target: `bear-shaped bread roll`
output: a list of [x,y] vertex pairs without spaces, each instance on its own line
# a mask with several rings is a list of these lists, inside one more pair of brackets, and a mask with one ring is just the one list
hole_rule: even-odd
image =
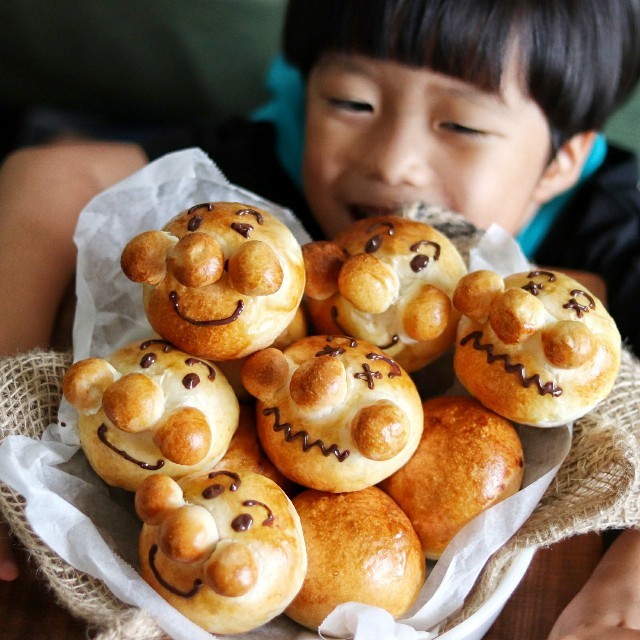
[[503,278],[491,271],[476,271],[461,279],[454,294],[454,305],[463,315],[459,322],[454,361],[454,368],[458,378],[470,393],[495,412],[513,421],[534,426],[549,427],[568,423],[583,416],[609,394],[620,366],[621,337],[615,323],[599,299],[571,277],[558,271],[536,269]]
[[395,471],[409,459],[417,447],[423,427],[422,407],[420,397],[410,376],[391,358],[367,342],[342,336],[310,336],[294,343],[283,351],[270,347],[249,357],[242,370],[242,381],[249,392],[257,398],[256,415],[258,434],[267,456],[285,476],[307,487],[333,492],[354,491],[375,484]]
[[135,496],[136,511],[143,522],[139,546],[142,576],[152,587],[185,616],[211,633],[230,634],[246,632],[267,622],[282,612],[300,589],[307,569],[307,556],[299,518],[291,502],[281,489],[267,477],[248,471],[212,471],[190,475],[177,481],[162,475],[150,476],[142,483]]
[[375,486],[355,492],[336,494],[307,489],[292,500],[300,518],[308,555],[308,571],[302,587],[284,614],[306,627],[316,629],[337,605],[351,601],[384,608],[394,617],[402,616],[415,601],[425,580],[426,567],[419,540],[407,516],[389,496]]
[[318,333],[338,333],[364,339],[382,349],[406,370],[412,372],[432,361],[452,346],[459,315],[452,306],[451,297],[458,281],[467,271],[460,253],[448,238],[428,224],[395,216],[384,216],[356,221],[330,242],[315,242],[302,246],[307,276],[305,291],[309,315]]
[[161,339],[150,339],[126,345],[106,358],[90,358],[78,361],[69,368],[63,379],[63,392],[66,398],[79,412],[79,431],[81,444],[91,465],[99,476],[109,484],[134,491],[146,477],[153,473],[162,473],[174,478],[211,466],[223,456],[238,425],[239,409],[237,398],[222,372],[212,363],[189,355]]
[[418,535],[425,555],[428,559],[437,560],[453,537],[469,522],[484,510],[517,492],[521,485],[524,469],[524,454],[518,434],[510,422],[487,409],[478,401],[470,397],[449,396],[431,399],[424,403],[424,431],[418,448],[407,464],[380,485],[398,504],[407,515]]
[[177,215],[160,230],[147,231],[134,237],[124,248],[121,258],[122,270],[131,281],[143,283],[143,296],[146,314],[153,329],[178,347],[194,355],[214,360],[237,359],[268,346],[286,329],[293,320],[303,295],[305,276],[301,247],[287,226],[266,211],[239,203],[214,202],[196,205]]

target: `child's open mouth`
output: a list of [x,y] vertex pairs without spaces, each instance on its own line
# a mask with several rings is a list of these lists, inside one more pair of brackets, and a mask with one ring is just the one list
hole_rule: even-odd
[[384,216],[398,214],[402,207],[398,205],[390,206],[362,205],[350,205],[349,210],[351,215],[355,220],[380,216]]

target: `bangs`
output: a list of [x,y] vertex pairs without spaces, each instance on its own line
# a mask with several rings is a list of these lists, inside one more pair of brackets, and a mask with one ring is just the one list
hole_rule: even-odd
[[413,67],[425,68],[464,81],[488,93],[500,93],[505,65],[514,61],[522,92],[538,104],[547,118],[556,145],[577,132],[601,128],[608,117],[630,94],[640,75],[640,0],[380,0],[289,0],[285,21],[283,45],[285,57],[306,76],[323,53],[332,51],[394,61]]
[[487,2],[480,0],[463,3],[447,0],[335,0],[306,0],[291,3],[287,18],[296,28],[285,30],[284,50],[287,57],[306,76],[319,56],[328,50],[350,54],[360,54],[379,59],[391,60],[413,67],[425,67],[475,85],[481,90],[493,93],[499,92],[504,62],[509,51],[513,19],[502,7],[516,6],[510,2]]

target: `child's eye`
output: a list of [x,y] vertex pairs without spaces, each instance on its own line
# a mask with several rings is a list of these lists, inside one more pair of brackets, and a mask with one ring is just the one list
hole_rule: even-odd
[[328,98],[328,102],[333,106],[337,108],[353,112],[373,112],[373,108],[371,104],[365,102],[353,100],[336,98]]
[[453,122],[443,122],[440,126],[445,129],[454,133],[456,133],[471,136],[480,136],[485,134],[485,132],[481,130],[469,127]]

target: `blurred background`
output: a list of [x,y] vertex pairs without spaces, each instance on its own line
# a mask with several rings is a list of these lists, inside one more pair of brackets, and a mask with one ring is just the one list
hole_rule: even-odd
[[[87,135],[131,139],[153,135],[160,129],[201,117],[222,121],[232,116],[244,116],[266,99],[264,81],[266,69],[278,48],[285,0],[65,0],[0,0],[0,156],[16,145],[41,141],[52,133],[68,130]],[[640,89],[631,100],[612,120],[605,131],[612,141],[640,152]]]

